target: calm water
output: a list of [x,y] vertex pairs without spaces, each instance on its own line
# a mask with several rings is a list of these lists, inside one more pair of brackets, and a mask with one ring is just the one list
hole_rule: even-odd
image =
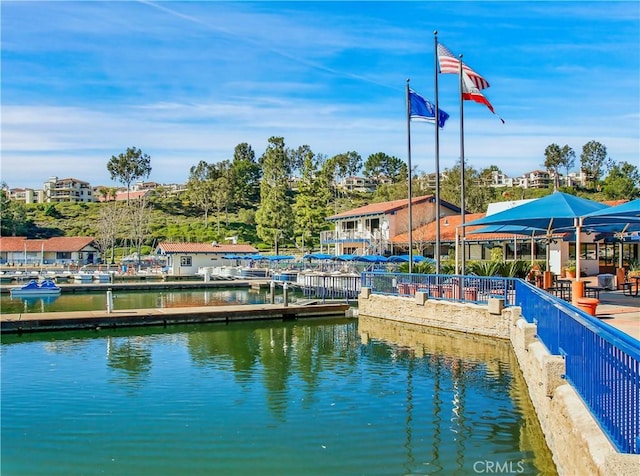
[[[246,288],[219,288],[213,289],[145,291],[134,292],[130,291],[113,291],[114,309],[139,309],[198,306],[216,306],[240,304],[262,304],[269,301],[269,291],[264,289],[259,291]],[[58,296],[30,297],[12,297],[8,294],[0,295],[0,309],[2,313],[56,312],[65,311],[106,310],[106,292],[74,294],[64,292]],[[279,289],[280,295],[276,294],[276,302],[283,300]],[[289,292],[291,300],[296,296],[293,292]]]
[[510,348],[495,341],[430,334],[421,329],[361,317],[359,321],[342,319],[199,326],[19,336],[4,336],[1,348],[2,475],[141,475],[319,475],[488,474],[487,465],[501,465],[503,474],[556,474]]

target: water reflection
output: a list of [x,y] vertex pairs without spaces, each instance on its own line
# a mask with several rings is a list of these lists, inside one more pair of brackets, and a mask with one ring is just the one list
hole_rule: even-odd
[[[542,470],[542,474],[555,474],[555,470],[532,404],[528,396],[525,383],[509,343],[505,341],[360,315],[359,320],[359,332],[363,342],[370,343],[379,340],[404,349],[412,362],[415,356],[425,356],[428,368],[433,377],[433,424],[434,434],[430,464],[437,472],[443,468],[439,450],[443,443],[446,414],[449,413],[449,430],[453,435],[456,451],[456,468],[464,470],[467,438],[487,437],[493,442],[507,445],[507,441],[518,441],[520,450],[531,458],[534,465]],[[491,395],[500,395],[508,392],[521,415],[521,420],[505,418],[504,414],[492,414]],[[481,409],[474,405],[467,408],[466,390],[468,385],[486,390],[489,397]],[[411,384],[414,373],[413,366],[409,365],[407,376],[407,401],[411,400],[412,391]],[[412,426],[411,405],[407,405],[407,442],[411,440]],[[482,425],[470,426],[467,422],[468,418],[480,412]],[[451,382],[448,388],[441,384],[443,378]]]
[[[62,458],[69,452],[69,436],[77,430],[63,418],[68,407],[84,427],[83,453],[73,457],[96,461],[93,451],[119,444],[111,473],[134,474],[133,469],[117,465],[135,460],[159,474],[177,474],[196,459],[204,469],[199,474],[247,474],[256,460],[279,470],[279,474],[300,474],[300,467],[315,468],[315,474],[471,474],[472,461],[492,457],[526,462],[527,474],[554,474],[554,468],[508,344],[496,340],[428,330],[424,328],[361,316],[358,321],[351,319],[201,325],[11,336],[3,337],[3,428],[9,447],[9,468],[30,462],[20,454],[40,455],[44,443]],[[42,439],[21,437],[24,426],[35,425],[48,428]],[[67,464],[93,464],[76,460]],[[139,403],[154,402],[148,409]],[[193,449],[201,449],[194,458]]]
[[[25,313],[34,312],[46,312],[50,305],[56,301],[61,295],[51,295],[49,296],[24,296],[10,297],[10,301],[14,302],[17,308],[21,308],[19,312]],[[8,310],[6,306],[0,306],[3,312],[16,312],[12,310]]]
[[[255,290],[247,288],[215,288],[211,289],[177,290],[137,291],[123,291],[119,290],[113,292],[113,306],[114,310],[185,307],[234,305],[243,304],[262,304],[268,302],[267,290]],[[86,293],[63,293],[58,296],[26,297],[12,297],[7,294],[0,295],[0,307],[3,313],[56,312],[90,310],[106,310],[106,291]],[[299,297],[300,293],[290,292],[291,299]]]
[[120,371],[121,378],[130,385],[139,386],[144,378],[144,375],[151,371],[152,363],[152,354],[150,346],[145,338],[136,336],[118,339],[106,338],[107,358],[107,365],[112,369]]

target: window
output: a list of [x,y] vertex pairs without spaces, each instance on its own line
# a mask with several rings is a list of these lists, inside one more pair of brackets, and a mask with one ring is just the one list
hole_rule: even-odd
[[183,267],[188,267],[192,266],[192,257],[190,256],[181,256],[180,259],[180,266]]
[[[597,245],[594,243],[581,243],[580,248],[580,258],[583,259],[593,260],[597,259]],[[575,243],[569,243],[569,255],[570,259],[576,259],[576,247]]]
[[365,229],[372,231],[380,228],[380,221],[379,217],[374,219],[366,219],[365,222]]

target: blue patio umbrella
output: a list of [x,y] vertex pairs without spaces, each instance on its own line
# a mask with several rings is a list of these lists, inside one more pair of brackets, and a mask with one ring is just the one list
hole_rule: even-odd
[[[586,229],[598,233],[597,238],[606,240],[604,242],[616,242],[621,243],[627,241],[635,241],[639,240],[640,222],[640,199],[636,199],[617,206],[607,208],[591,213],[584,217],[583,222]],[[619,254],[619,266],[622,267],[622,251]]]
[[266,255],[262,257],[262,258],[269,261],[276,261],[293,260],[296,258],[295,257],[291,255]]
[[384,256],[378,255],[364,255],[360,256],[355,256],[354,261],[370,263],[383,263],[389,261],[387,260],[389,259]]
[[623,222],[634,223],[632,222],[640,223],[640,199],[636,199],[617,206],[604,208],[590,213],[584,217],[584,223],[585,225],[618,223]]
[[310,253],[312,254],[307,254],[303,256],[303,259],[318,260],[330,260],[334,258],[335,256],[330,254],[320,253]]
[[497,213],[469,222],[464,226],[493,225],[508,225],[535,228],[545,230],[549,233],[555,230],[574,228],[578,218],[586,216],[591,213],[609,208],[607,205],[561,192],[556,192],[549,195]]
[[488,225],[484,227],[470,232],[472,234],[488,234],[497,233],[518,235],[530,237],[535,236],[546,235],[548,230],[544,229],[526,226],[512,225]]
[[[506,225],[530,227],[545,230],[548,237],[555,231],[567,231],[573,228],[577,229],[576,238],[576,249],[580,249],[580,235],[583,217],[595,212],[609,208],[607,205],[561,192],[555,192],[549,195],[480,219],[469,222],[465,226],[492,225]],[[577,276],[580,280],[580,254],[577,252],[576,259]],[[547,252],[547,270],[549,266],[549,256]]]
[[333,257],[334,260],[341,261],[354,261],[356,257],[356,255],[350,254],[341,254],[343,255],[338,255]]
[[[395,255],[388,257],[388,262],[398,263],[402,263],[409,262],[409,255]],[[413,255],[413,261],[417,263],[421,262],[428,261],[435,263],[435,260],[419,255]]]

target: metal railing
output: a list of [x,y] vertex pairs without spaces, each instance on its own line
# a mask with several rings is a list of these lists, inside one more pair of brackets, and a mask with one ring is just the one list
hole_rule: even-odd
[[640,454],[640,349],[638,341],[567,303],[519,279],[516,284],[516,300],[522,311],[522,316],[529,322],[537,325],[537,336],[552,354],[564,356],[565,361],[565,378],[576,390],[611,441],[623,453]]
[[463,302],[469,302],[481,304],[487,303],[489,298],[497,298],[504,299],[505,306],[515,306],[515,278],[472,276],[396,273],[374,272],[363,272],[361,276],[362,286],[370,288],[372,293],[407,296],[415,295],[418,291],[427,293],[429,299],[436,299]]
[[340,231],[330,230],[328,231],[322,231],[320,234],[320,239],[321,243],[350,242],[370,242],[374,238],[374,234],[368,230],[363,231],[351,230]]
[[372,293],[412,297],[418,291],[426,292],[429,298],[461,302],[486,303],[490,297],[503,298],[506,306],[521,306],[523,318],[537,326],[537,337],[546,347],[551,354],[562,356],[565,360],[565,378],[581,397],[604,432],[621,453],[640,454],[640,346],[637,340],[562,300],[520,279],[510,278],[450,275],[436,275],[372,272],[362,272],[361,277],[362,286],[370,288]]

